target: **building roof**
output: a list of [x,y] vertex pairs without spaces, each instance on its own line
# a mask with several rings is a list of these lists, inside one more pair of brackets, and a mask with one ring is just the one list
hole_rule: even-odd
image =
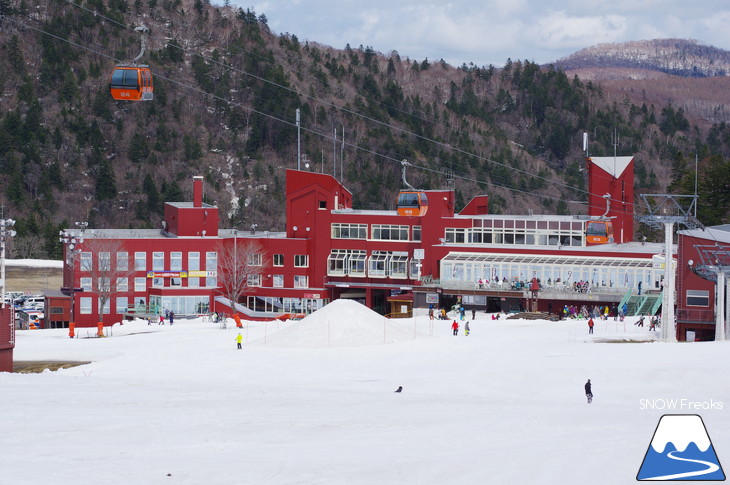
[[620,157],[590,157],[590,160],[596,165],[611,175],[615,178],[619,178],[623,173],[634,158],[631,156],[624,156]]
[[704,229],[692,229],[677,231],[680,235],[704,239],[725,243],[730,243],[730,224],[707,227]]

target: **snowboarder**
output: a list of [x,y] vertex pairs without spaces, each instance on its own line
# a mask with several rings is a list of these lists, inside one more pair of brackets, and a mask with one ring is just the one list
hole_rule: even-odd
[[236,338],[237,345],[237,349],[242,349],[242,334],[239,332]]
[[465,335],[466,336],[468,336],[470,332],[469,322],[467,321],[465,324],[465,329],[464,327]]
[[594,322],[592,318],[589,318],[588,323],[589,330],[589,334],[593,334]]
[[593,396],[592,391],[592,387],[590,379],[588,379],[587,382],[584,387],[586,396],[587,398],[587,402],[590,404],[592,401]]
[[400,386],[393,392],[397,393],[401,393],[403,388],[401,387],[403,386]]
[[453,335],[456,336],[457,336],[459,327],[458,321],[454,320],[452,325]]

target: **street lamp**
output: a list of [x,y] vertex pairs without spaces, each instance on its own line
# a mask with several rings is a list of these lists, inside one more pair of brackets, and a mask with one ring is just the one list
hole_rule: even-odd
[[78,246],[84,242],[84,232],[88,226],[88,222],[74,222],[78,229],[76,231],[70,230],[61,230],[59,233],[59,242],[66,244],[66,265],[71,269],[71,274],[69,291],[71,296],[71,312],[69,326],[69,336],[74,337],[75,305],[75,294],[76,290],[75,283],[75,257],[82,251]]
[[0,283],[2,286],[2,290],[0,304],[0,308],[5,308],[5,295],[6,289],[5,262],[6,240],[10,237],[14,237],[17,232],[11,229],[15,224],[15,220],[9,219],[2,219],[0,222]]

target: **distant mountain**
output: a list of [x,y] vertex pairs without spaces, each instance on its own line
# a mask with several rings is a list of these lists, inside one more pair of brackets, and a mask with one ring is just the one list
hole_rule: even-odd
[[709,77],[730,75],[730,51],[703,44],[694,40],[672,39],[654,39],[656,40],[635,41],[623,43],[601,44],[581,50],[554,63],[556,67],[566,71],[579,71],[580,78],[605,79],[644,79],[672,75],[684,77]]

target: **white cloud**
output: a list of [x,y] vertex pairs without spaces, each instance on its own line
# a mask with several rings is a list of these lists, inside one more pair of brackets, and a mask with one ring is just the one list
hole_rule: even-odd
[[613,42],[621,39],[628,27],[626,19],[622,16],[616,15],[585,17],[568,16],[564,11],[553,13],[537,23],[534,38],[539,45],[551,49],[579,49],[600,43]]

